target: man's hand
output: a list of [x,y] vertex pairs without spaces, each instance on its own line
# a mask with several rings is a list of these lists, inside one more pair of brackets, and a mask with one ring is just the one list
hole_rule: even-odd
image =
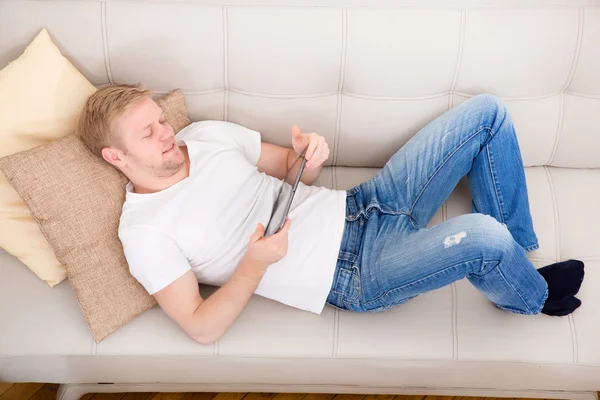
[[256,264],[268,266],[277,262],[287,255],[288,247],[288,233],[291,222],[290,218],[287,217],[283,227],[276,233],[269,237],[264,237],[265,228],[260,222],[250,238],[247,252],[245,256],[246,258]]
[[194,273],[190,270],[170,284],[153,295],[163,310],[173,320],[191,337],[203,344],[210,345],[220,338],[233,324],[246,306],[250,298],[255,291],[268,267],[281,259],[287,254],[288,244],[288,232],[291,221],[288,217],[281,231],[269,237],[264,237],[264,226],[259,223],[255,231],[250,237],[248,249],[237,268],[229,280],[213,294],[205,300],[200,296],[197,279]]
[[319,168],[329,157],[329,148],[324,137],[319,135],[316,133],[308,133],[302,134],[298,126],[294,125],[292,128],[292,142],[293,148],[297,155],[300,155],[307,148],[305,156],[307,162],[305,166],[305,170],[311,170]]

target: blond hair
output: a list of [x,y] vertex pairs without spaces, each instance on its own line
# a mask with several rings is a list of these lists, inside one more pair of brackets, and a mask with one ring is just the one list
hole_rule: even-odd
[[123,149],[123,144],[120,136],[115,129],[115,123],[118,119],[146,96],[150,96],[153,92],[138,85],[119,84],[105,87],[97,91],[88,98],[83,109],[79,120],[78,133],[84,143],[92,153],[102,158],[102,149],[105,147],[114,146]]

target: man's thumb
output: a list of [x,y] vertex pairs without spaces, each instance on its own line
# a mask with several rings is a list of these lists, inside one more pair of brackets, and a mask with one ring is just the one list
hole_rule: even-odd
[[295,139],[296,138],[301,136],[301,131],[299,127],[295,125],[293,125],[292,128],[292,135]]
[[258,223],[257,227],[253,235],[253,240],[255,241],[259,239],[263,236],[264,232],[264,226],[260,223]]

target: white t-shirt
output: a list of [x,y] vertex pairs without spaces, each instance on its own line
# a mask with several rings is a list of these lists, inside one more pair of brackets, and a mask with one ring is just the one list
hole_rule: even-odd
[[[250,237],[259,222],[267,227],[282,180],[258,171],[257,165],[261,150],[260,133],[236,124],[222,121],[203,121],[193,123],[176,134],[176,144],[186,144],[191,163],[189,177],[162,191],[150,194],[134,194],[132,183],[128,183],[118,232],[131,273],[151,295],[162,289],[191,269],[200,283],[222,286],[231,276],[246,253]],[[288,235],[288,252],[283,259],[269,266],[255,293],[290,306],[320,314],[331,288],[345,224],[346,191],[306,185],[300,182],[289,212],[292,221]]]

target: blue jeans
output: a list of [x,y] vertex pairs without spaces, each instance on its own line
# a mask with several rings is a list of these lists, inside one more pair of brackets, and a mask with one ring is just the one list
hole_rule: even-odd
[[[347,191],[346,221],[333,284],[326,303],[340,309],[361,312],[374,312],[386,310],[410,300],[420,294],[440,288],[466,277],[483,295],[501,309],[518,314],[539,314],[548,295],[547,283],[527,257],[526,253],[539,248],[531,217],[522,158],[511,117],[504,103],[493,95],[481,94],[446,112],[425,126],[399,150],[373,178]],[[466,175],[473,199],[471,213],[455,217],[430,228],[425,227],[454,189],[461,178]]]

